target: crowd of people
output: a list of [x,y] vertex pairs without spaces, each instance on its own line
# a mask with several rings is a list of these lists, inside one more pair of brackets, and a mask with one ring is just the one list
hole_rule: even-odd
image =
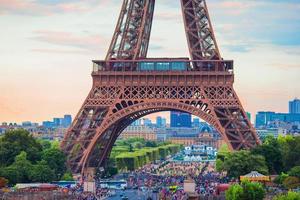
[[187,195],[183,190],[184,182],[187,179],[194,179],[196,186],[196,194],[206,197],[213,196],[217,196],[218,194],[217,188],[220,183],[228,183],[229,180],[223,175],[219,173],[215,172],[213,164],[200,162],[185,162],[167,161],[158,165],[156,164],[152,164],[146,165],[142,168],[131,173],[128,177],[128,185],[131,187],[137,187],[139,188],[143,186],[150,188],[154,188],[153,191],[159,191],[160,199],[171,199],[173,200],[186,199]]
[[112,192],[112,191],[106,188],[103,188],[97,187],[95,193],[89,192],[84,192],[83,189],[83,185],[81,184],[79,184],[75,187],[71,188],[69,192],[73,199],[80,200],[95,200],[104,199],[108,197],[109,197]]

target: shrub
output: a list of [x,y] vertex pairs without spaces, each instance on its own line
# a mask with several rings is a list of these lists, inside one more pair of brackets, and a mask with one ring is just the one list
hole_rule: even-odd
[[287,177],[283,182],[284,187],[288,189],[292,189],[296,188],[300,186],[300,182],[299,178],[290,176],[291,177]]
[[272,199],[274,200],[299,200],[300,198],[300,193],[292,192],[288,192],[288,194],[282,194],[277,196]]

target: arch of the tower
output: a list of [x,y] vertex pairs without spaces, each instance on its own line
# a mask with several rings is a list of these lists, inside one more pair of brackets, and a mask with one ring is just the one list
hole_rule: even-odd
[[180,111],[189,113],[200,118],[204,120],[213,126],[220,133],[222,138],[226,141],[231,149],[235,149],[240,148],[237,146],[242,144],[239,139],[235,134],[230,135],[222,126],[219,121],[218,122],[214,116],[216,114],[209,108],[207,104],[194,101],[187,101],[183,102],[173,101],[167,100],[169,101],[153,101],[141,102],[131,106],[122,109],[116,112],[109,117],[109,121],[104,129],[98,130],[96,134],[91,141],[82,158],[79,165],[82,171],[86,168],[91,167],[95,168],[104,165],[108,158],[114,144],[118,137],[126,127],[130,125],[134,121],[140,118],[153,113],[165,111]]

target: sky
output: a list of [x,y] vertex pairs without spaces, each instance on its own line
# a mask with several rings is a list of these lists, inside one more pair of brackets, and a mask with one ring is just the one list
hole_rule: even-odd
[[[39,122],[68,114],[76,115],[91,87],[92,82],[91,73],[93,59],[104,60],[117,20],[122,2],[121,0],[0,0],[0,122],[17,122],[28,121]],[[235,63],[235,82],[234,86],[242,102],[245,109],[253,115],[258,111],[265,111],[288,112],[288,101],[300,96],[300,0],[207,0],[211,18],[222,57],[229,60],[233,59]],[[156,7],[148,57],[179,57],[188,56],[188,52],[181,13],[179,0],[156,0]]]

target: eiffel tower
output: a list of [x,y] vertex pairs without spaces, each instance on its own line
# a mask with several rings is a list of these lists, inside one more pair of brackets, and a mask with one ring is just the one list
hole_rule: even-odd
[[93,86],[73,122],[62,143],[62,148],[67,156],[69,166],[74,173],[83,173],[86,169],[104,167],[116,140],[123,130],[134,121],[149,114],[164,111],[176,111],[187,112],[204,120],[213,126],[227,143],[231,150],[251,149],[260,143],[255,131],[250,122],[233,87],[234,80],[233,61],[223,59],[220,54],[205,0],[180,0],[190,58],[148,58],[147,54],[155,4],[155,0],[123,0],[121,11],[109,49],[106,56],[105,60],[94,60],[92,76],[93,80]]

